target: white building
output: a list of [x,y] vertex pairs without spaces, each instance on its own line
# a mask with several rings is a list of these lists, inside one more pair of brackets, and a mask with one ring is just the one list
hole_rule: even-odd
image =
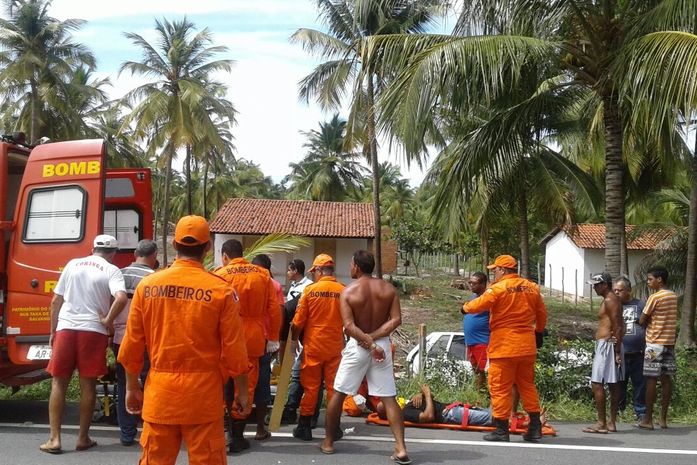
[[[573,295],[577,292],[579,296],[588,297],[592,295],[592,289],[589,285],[585,284],[591,275],[605,270],[605,226],[601,224],[577,224],[558,227],[547,235],[542,241],[545,246],[544,286]],[[634,285],[635,270],[640,261],[661,242],[674,234],[674,230],[668,228],[654,229],[633,234],[635,226],[626,225],[628,265],[630,279]]]
[[[335,259],[337,279],[346,284],[350,281],[350,263],[353,253],[359,249],[372,250],[374,235],[374,219],[371,203],[331,202],[297,200],[281,200],[233,198],[228,200],[219,211],[210,226],[214,237],[214,253],[216,266],[222,265],[221,252],[222,244],[229,239],[238,239],[246,249],[264,235],[276,233],[285,233],[307,238],[310,243],[309,247],[300,250],[293,254],[281,253],[272,255],[272,274],[282,285],[286,284],[286,269],[290,260],[297,258],[304,260],[308,271],[315,256],[323,252],[330,255]],[[396,247],[392,241],[382,241],[383,273],[392,273],[396,268]]]

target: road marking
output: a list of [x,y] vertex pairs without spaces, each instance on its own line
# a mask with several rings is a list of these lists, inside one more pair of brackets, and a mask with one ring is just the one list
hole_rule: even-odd
[[[457,440],[433,439],[405,438],[406,443],[423,444],[433,444],[484,447],[532,448],[537,449],[571,450],[603,452],[637,453],[646,454],[697,455],[697,450],[667,449],[661,449],[625,447],[588,446],[578,445],[535,443],[516,443]],[[395,441],[391,436],[360,436],[348,435],[343,437],[342,441],[387,442]],[[0,423],[0,427],[15,428],[48,429],[49,424],[19,423]],[[119,431],[118,426],[110,426],[94,425],[89,429],[100,431]],[[292,433],[280,432],[274,432],[272,437],[283,438],[293,438]],[[80,426],[74,425],[63,425],[62,430],[78,430]],[[325,435],[313,435],[315,439],[322,439]],[[246,432],[245,436],[254,436],[255,432]]]

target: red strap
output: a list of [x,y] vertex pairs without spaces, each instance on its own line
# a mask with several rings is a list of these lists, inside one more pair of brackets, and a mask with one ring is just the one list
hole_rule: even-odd
[[462,421],[461,423],[463,427],[467,427],[468,425],[468,414],[470,406],[470,404],[464,404],[461,402],[454,402],[446,406],[444,411],[446,412],[456,407],[463,407],[463,414]]

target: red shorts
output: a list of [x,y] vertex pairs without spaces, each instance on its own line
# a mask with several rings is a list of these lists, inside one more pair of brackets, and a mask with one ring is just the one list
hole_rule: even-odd
[[468,359],[472,365],[473,369],[477,371],[484,371],[487,363],[487,344],[477,344],[473,345],[467,345],[467,355]]
[[74,370],[78,369],[80,377],[89,378],[96,378],[107,373],[106,356],[106,350],[108,343],[108,336],[97,332],[65,329],[56,332],[53,339],[52,354],[46,371],[53,376],[67,378],[71,377]]

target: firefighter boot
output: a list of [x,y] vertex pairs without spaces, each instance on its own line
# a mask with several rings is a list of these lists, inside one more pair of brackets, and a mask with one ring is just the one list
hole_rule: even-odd
[[483,437],[484,440],[498,442],[510,442],[509,431],[509,423],[508,419],[494,419],[495,430],[488,434]]
[[250,444],[248,440],[244,438],[244,431],[246,424],[246,420],[233,420],[232,425],[232,442],[229,447],[229,453],[237,453],[249,448]]
[[306,441],[310,441],[313,439],[312,435],[311,422],[312,416],[301,415],[298,421],[298,425],[294,428],[293,433],[293,437]]
[[523,437],[524,440],[530,442],[536,442],[542,438],[542,426],[540,418],[540,412],[530,412],[529,415],[530,419],[527,431]]

